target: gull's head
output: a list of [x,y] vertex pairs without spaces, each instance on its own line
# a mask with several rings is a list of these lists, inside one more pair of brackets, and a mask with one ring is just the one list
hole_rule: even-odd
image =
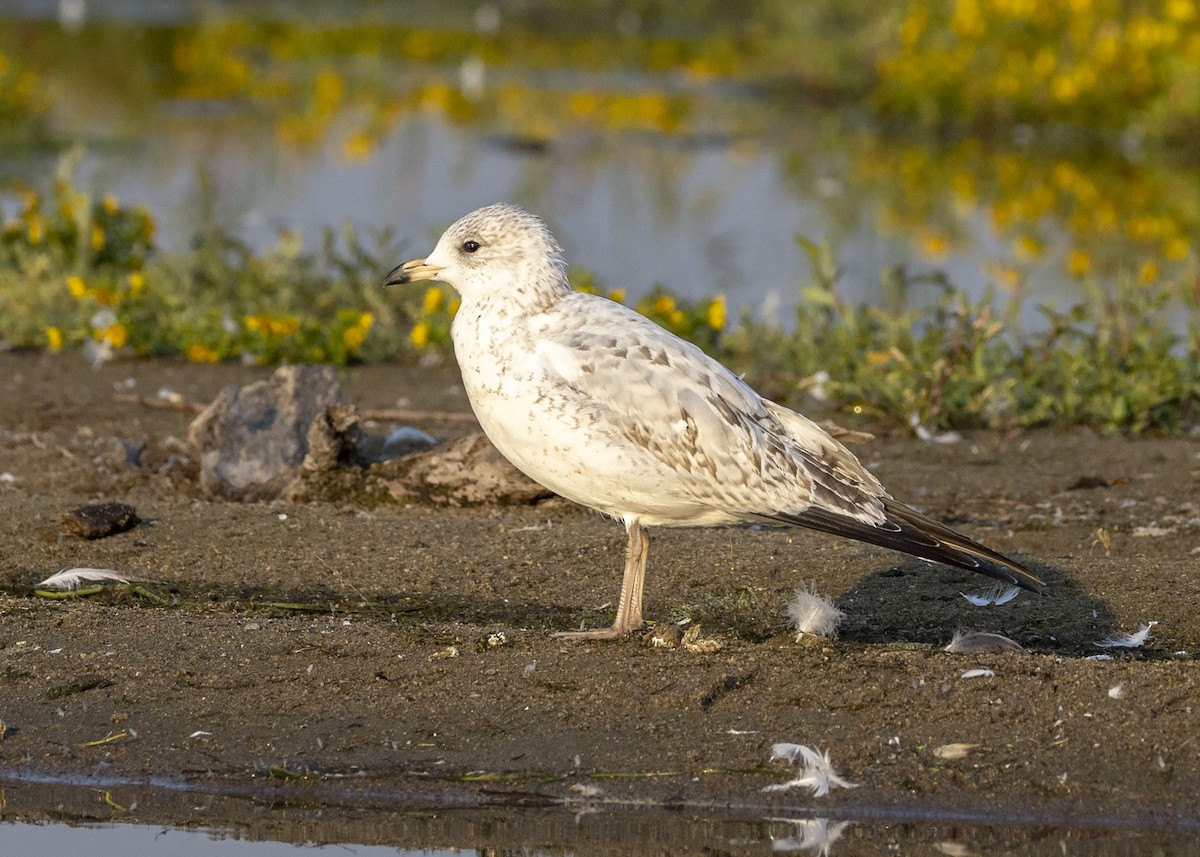
[[453,286],[465,301],[485,299],[494,296],[534,306],[551,302],[560,294],[569,290],[561,249],[541,219],[512,204],[494,204],[477,210],[461,218],[446,230],[428,256],[403,263],[388,274],[384,285],[400,284],[424,280],[438,280]]

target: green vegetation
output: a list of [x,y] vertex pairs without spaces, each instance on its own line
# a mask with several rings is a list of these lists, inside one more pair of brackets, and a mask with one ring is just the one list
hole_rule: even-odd
[[757,381],[764,393],[789,399],[794,391],[806,391],[856,413],[929,427],[985,427],[1006,429],[1055,423],[1089,425],[1105,431],[1181,431],[1200,419],[1200,293],[1194,268],[1173,282],[1146,289],[1133,272],[1119,273],[1112,292],[1093,279],[1084,279],[1085,298],[1064,312],[1042,307],[1046,329],[1025,334],[1016,326],[1020,303],[1015,298],[1007,313],[996,313],[991,294],[972,304],[941,275],[924,279],[941,287],[941,298],[931,307],[909,308],[906,291],[917,283],[901,269],[883,272],[884,285],[891,298],[885,306],[850,306],[839,298],[833,257],[828,248],[806,243],[815,277],[803,290],[794,332],[765,327],[748,318],[722,342],[721,356]]
[[[911,308],[905,298],[914,281],[902,269],[884,272],[888,306],[850,306],[838,296],[834,254],[826,247],[804,241],[815,280],[803,288],[793,330],[764,326],[746,315],[730,330],[723,297],[688,303],[659,290],[644,297],[636,308],[666,327],[704,346],[769,394],[793,404],[805,392],[841,408],[905,424],[1009,428],[1050,423],[1079,423],[1110,431],[1180,431],[1200,413],[1200,292],[1195,269],[1183,270],[1178,279],[1147,288],[1134,271],[1120,274],[1111,293],[1087,277],[1085,299],[1064,313],[1047,309],[1045,330],[1022,334],[1014,325],[1018,300],[1008,315],[994,312],[991,295],[973,305],[940,276],[931,278],[944,294],[931,308]],[[387,235],[377,236],[372,251],[350,230],[327,234],[320,252],[307,252],[291,237],[261,256],[217,231],[205,232],[192,250],[168,254],[155,251],[152,215],[108,197],[96,201],[74,187],[64,173],[50,201],[28,191],[19,197],[19,215],[5,222],[0,233],[0,340],[53,350],[84,345],[98,361],[118,352],[136,355],[179,355],[198,362],[237,360],[268,364],[284,361],[345,362],[449,353],[449,325],[458,304],[441,287],[416,285],[385,295],[380,278],[397,260]],[[604,292],[587,273],[572,272],[577,287],[623,301],[620,290]]]
[[47,101],[37,88],[37,76],[0,50],[0,142],[9,143],[26,139],[33,139],[43,133],[42,124]]
[[[52,349],[86,346],[96,361],[120,351],[140,356],[176,354],[201,363],[235,359],[266,364],[303,361],[342,364],[358,359],[379,359],[399,348],[399,329],[416,316],[415,308],[393,309],[380,288],[381,254],[369,252],[349,228],[339,237],[327,232],[321,253],[304,252],[297,240],[285,235],[271,252],[258,255],[233,238],[213,229],[200,234],[192,251],[163,255],[154,250],[154,218],[142,208],[125,206],[109,195],[97,201],[73,186],[67,170],[56,179],[54,197],[48,200],[29,190],[15,195],[19,214],[0,226],[0,338],[22,346],[37,345]],[[386,236],[377,236],[377,244],[386,245]]]

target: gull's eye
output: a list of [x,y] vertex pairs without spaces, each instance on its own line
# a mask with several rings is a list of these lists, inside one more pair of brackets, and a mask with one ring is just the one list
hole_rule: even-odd
[[462,245],[463,250],[468,253],[475,253],[481,246],[476,240],[467,240]]

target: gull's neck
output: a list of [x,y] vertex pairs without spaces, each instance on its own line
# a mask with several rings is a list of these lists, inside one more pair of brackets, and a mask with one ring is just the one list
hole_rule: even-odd
[[506,308],[510,314],[513,310],[522,315],[535,315],[548,310],[571,291],[561,259],[557,256],[537,258],[527,255],[519,260],[515,272],[487,276],[478,286],[463,294],[464,303],[479,302],[486,305]]

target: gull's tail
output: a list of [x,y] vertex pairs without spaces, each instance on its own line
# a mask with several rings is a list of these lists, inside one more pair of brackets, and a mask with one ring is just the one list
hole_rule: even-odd
[[923,515],[910,507],[888,498],[882,501],[888,522],[877,526],[815,507],[798,514],[782,514],[775,516],[778,520],[888,548],[924,559],[963,568],[1040,593],[1045,583],[1020,564]]

